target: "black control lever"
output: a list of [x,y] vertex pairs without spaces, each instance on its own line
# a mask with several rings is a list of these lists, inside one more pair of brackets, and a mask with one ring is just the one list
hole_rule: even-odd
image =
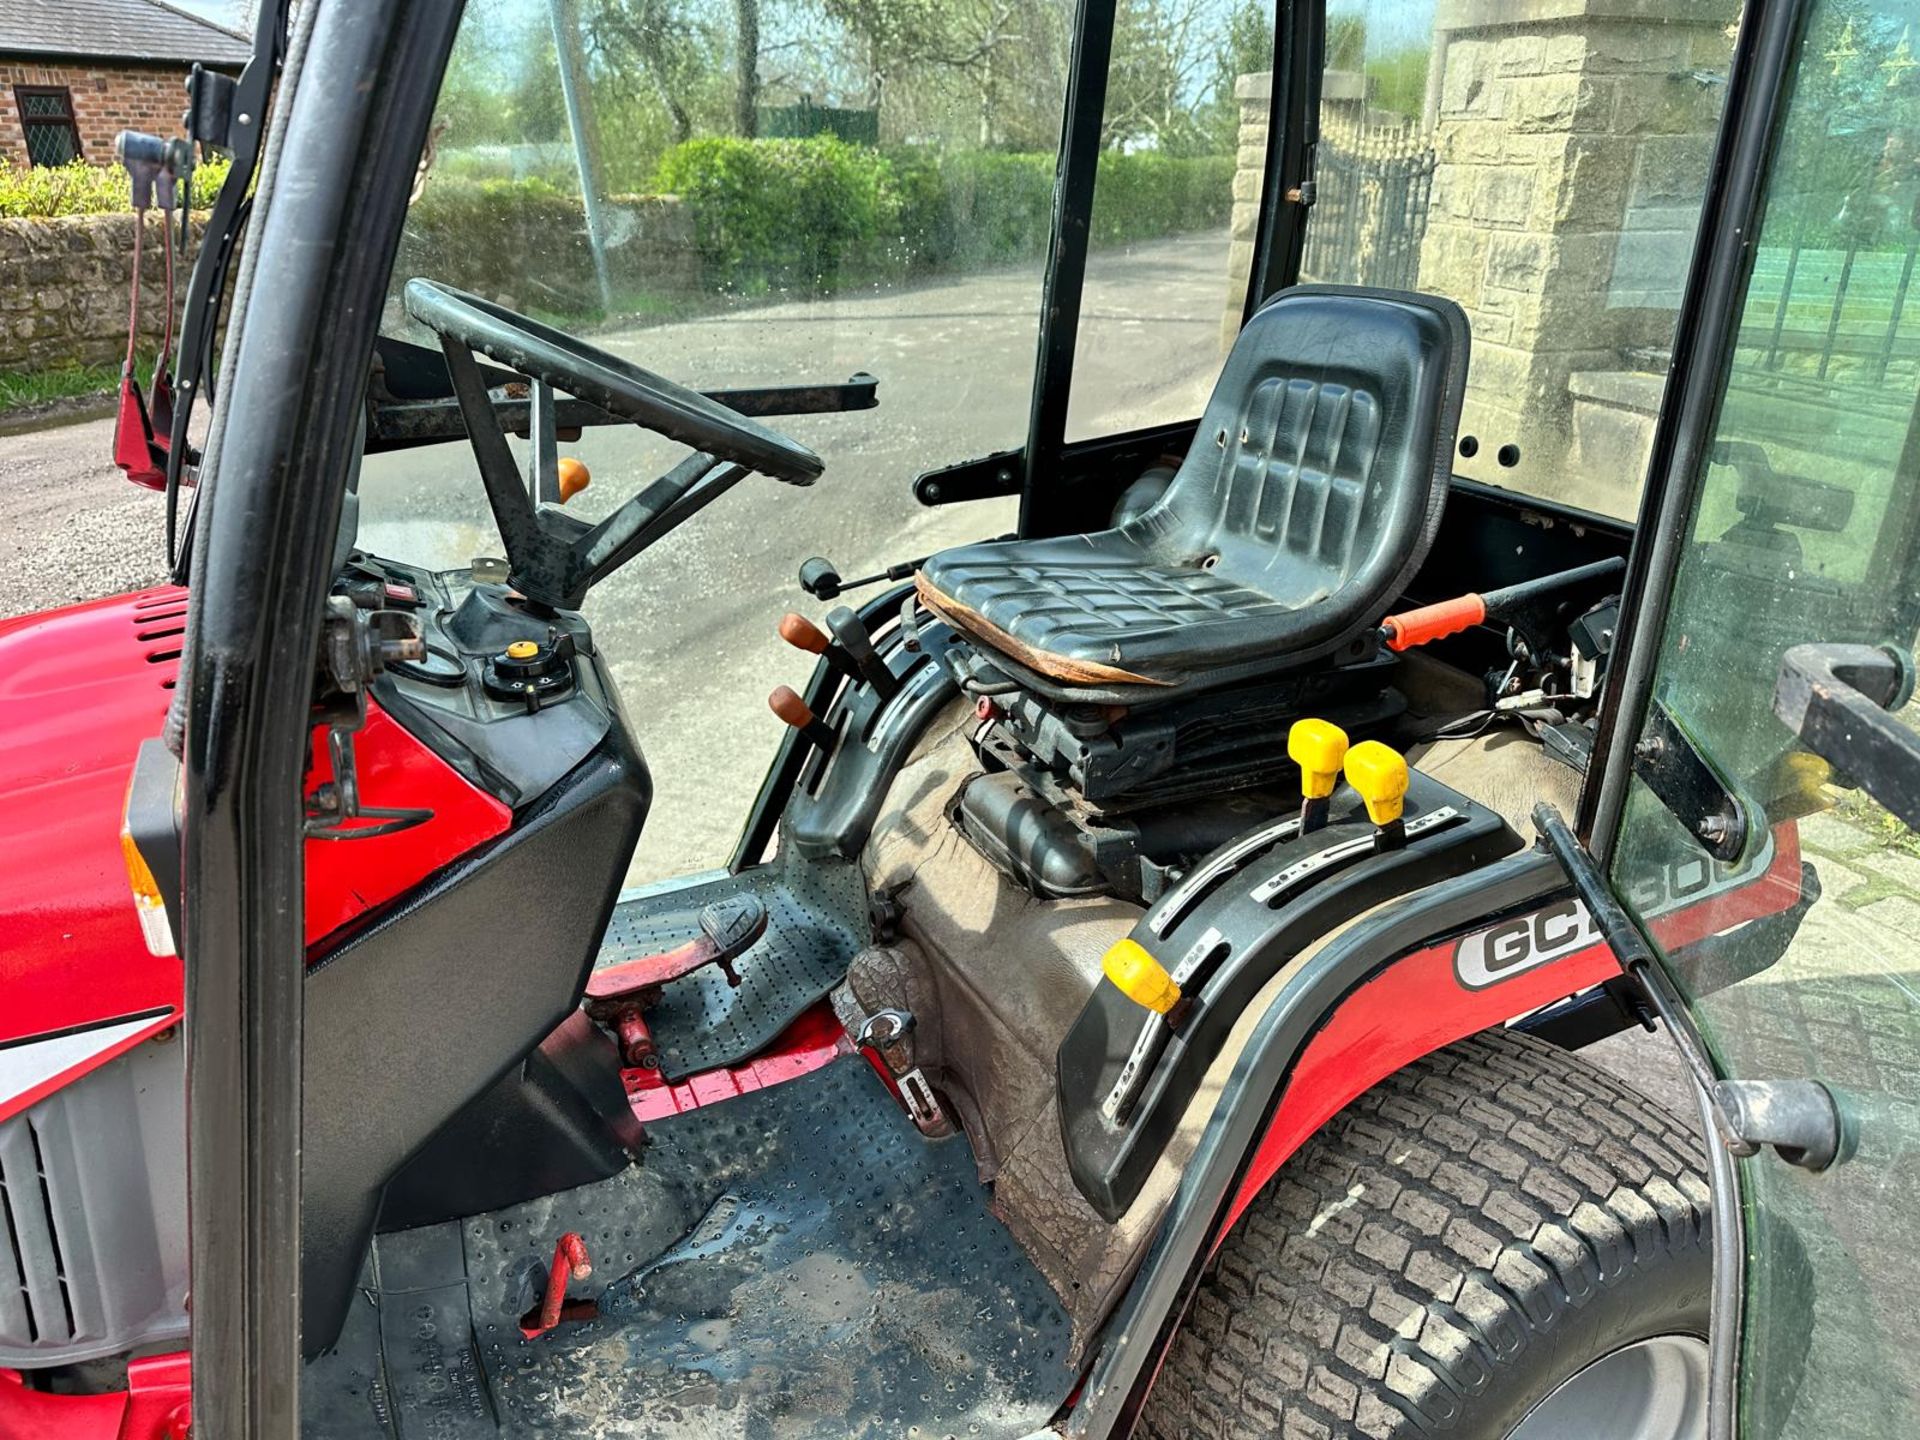
[[840,647],[858,670],[861,678],[872,687],[883,702],[892,698],[900,690],[900,682],[874,648],[871,637],[857,615],[849,607],[840,606],[829,612],[826,621]]
[[831,600],[850,590],[878,583],[900,581],[914,574],[929,556],[897,563],[876,574],[843,581],[832,561],[818,555],[804,562],[799,571],[799,583],[806,592],[820,600]]

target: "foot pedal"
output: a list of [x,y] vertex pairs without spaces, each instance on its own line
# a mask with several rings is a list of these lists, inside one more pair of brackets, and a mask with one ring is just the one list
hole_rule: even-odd
[[659,1000],[663,985],[711,965],[722,970],[730,987],[737,988],[743,983],[732,963],[764,935],[770,922],[766,906],[758,895],[748,892],[717,899],[698,912],[699,936],[674,949],[594,971],[587,985],[586,1007],[590,1017],[611,1029],[619,1042],[624,1063],[631,1068],[657,1068],[659,1061],[643,1013]]

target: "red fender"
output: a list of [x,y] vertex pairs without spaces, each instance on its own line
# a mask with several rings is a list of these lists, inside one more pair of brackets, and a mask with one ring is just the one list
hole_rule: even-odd
[[[1307,1044],[1289,1075],[1279,1109],[1258,1142],[1212,1247],[1216,1250],[1262,1188],[1311,1136],[1361,1094],[1403,1067],[1441,1048],[1576,994],[1620,974],[1619,964],[1578,901],[1562,900],[1520,918],[1409,953],[1393,962],[1341,1000]],[[1800,853],[1796,825],[1789,820],[1773,831],[1773,858],[1759,877],[1733,887],[1715,887],[1707,864],[1675,876],[1670,895],[1680,902],[1648,922],[1656,938],[1670,950],[1789,908],[1800,898]],[[1518,963],[1486,973],[1496,937],[1534,931],[1533,946]],[[1490,981],[1470,986],[1467,973]]]

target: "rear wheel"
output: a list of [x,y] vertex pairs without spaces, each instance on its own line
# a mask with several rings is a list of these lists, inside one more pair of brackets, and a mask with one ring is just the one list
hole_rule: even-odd
[[1558,1435],[1593,1440],[1695,1440],[1705,1434],[1706,1349],[1711,1273],[1708,1191],[1694,1132],[1652,1102],[1577,1056],[1504,1030],[1475,1037],[1409,1066],[1355,1101],[1299,1152],[1254,1202],[1205,1275],[1144,1412],[1143,1434],[1174,1437],[1461,1437],[1465,1440],[1531,1440]]

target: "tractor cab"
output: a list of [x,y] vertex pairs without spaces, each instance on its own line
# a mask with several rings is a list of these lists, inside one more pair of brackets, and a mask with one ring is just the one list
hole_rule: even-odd
[[[595,0],[263,4],[247,72],[194,80],[191,142],[234,153],[190,281],[162,417],[129,385],[142,482],[165,481],[172,585],[0,628],[0,672],[60,678],[62,723],[0,691],[38,739],[0,819],[0,981],[25,998],[0,1031],[0,1435],[68,1440],[952,1436],[1790,1437],[1907,1435],[1916,1412],[1906,1236],[1920,747],[1906,719],[1920,619],[1920,380],[1903,313],[1920,238],[1905,14],[1775,0],[1682,9],[1434,0],[1258,6],[697,11]],[[189,145],[129,136],[132,162],[190,179]],[[89,882],[58,890],[43,857],[71,843]]]

